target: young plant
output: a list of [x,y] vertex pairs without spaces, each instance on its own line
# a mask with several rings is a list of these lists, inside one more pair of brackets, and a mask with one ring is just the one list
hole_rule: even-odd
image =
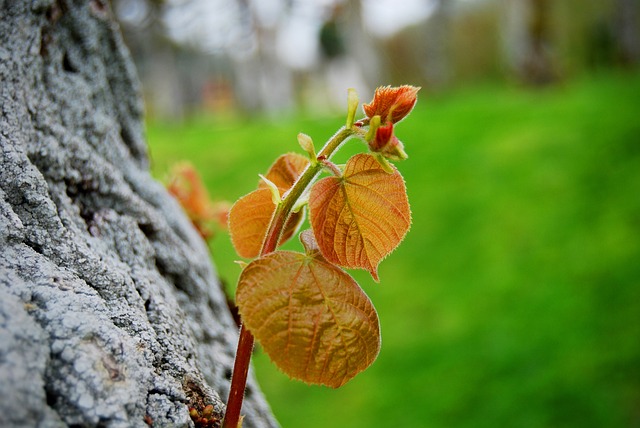
[[[274,363],[287,375],[308,383],[339,387],[372,364],[380,350],[380,333],[378,316],[369,298],[344,268],[364,268],[378,281],[378,264],[399,245],[410,227],[411,218],[404,180],[396,168],[387,161],[407,159],[402,143],[395,136],[395,125],[408,115],[416,103],[418,88],[406,85],[399,87],[382,87],[377,89],[371,103],[362,106],[367,117],[355,122],[358,99],[354,90],[349,91],[346,126],[342,127],[317,154],[310,137],[300,133],[298,139],[307,156],[291,153],[280,156],[261,179],[258,189],[239,199],[229,212],[229,229],[234,247],[241,257],[256,259],[245,265],[239,279],[236,297],[242,323],[224,424],[224,428],[237,428],[255,336]],[[341,168],[329,159],[344,141],[353,137],[368,144],[369,153],[356,154]],[[303,220],[305,204],[309,212],[311,229],[299,233],[305,252],[277,251],[278,247],[293,236]],[[313,183],[323,169],[332,174]]]

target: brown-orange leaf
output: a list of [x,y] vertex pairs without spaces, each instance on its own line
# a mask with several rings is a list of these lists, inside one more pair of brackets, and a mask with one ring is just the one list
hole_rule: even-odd
[[404,181],[399,172],[393,167],[393,173],[387,173],[373,156],[368,154],[359,154],[352,157],[347,163],[342,177],[328,177],[319,181],[312,187],[309,201],[310,221],[319,247],[324,257],[330,262],[349,268],[363,268],[369,270],[376,281],[378,280],[377,269],[379,262],[396,248],[408,231],[411,221],[410,211]]
[[167,185],[167,189],[179,202],[200,234],[205,239],[210,239],[213,235],[212,223],[217,223],[218,227],[226,227],[230,204],[225,201],[212,202],[209,197],[207,190],[200,176],[194,166],[187,162],[181,162],[173,166]]
[[[299,176],[302,173],[309,163],[308,158],[302,155],[294,153],[287,153],[278,158],[269,169],[265,177],[276,185],[280,189],[281,195],[292,186]],[[266,187],[265,183],[261,181],[259,185],[260,188]]]
[[279,368],[289,376],[313,384],[320,384],[336,388],[342,385],[369,366],[377,357],[380,347],[379,321],[374,307],[366,295],[358,285],[346,272],[318,257],[287,251],[276,251],[253,261],[242,272],[237,289],[236,300],[243,322],[261,344],[265,351]]
[[[232,242],[236,251],[241,257],[252,258],[259,255],[268,227],[275,209],[270,190],[264,182],[260,182],[259,188],[239,199],[232,207],[229,213],[229,229]],[[300,154],[289,153],[279,157],[270,168],[266,177],[277,186],[281,196],[291,187],[308,164],[308,159]],[[286,224],[279,242],[279,246],[292,237],[303,218],[302,212],[291,214]]]
[[[229,215],[229,229],[232,242],[236,251],[241,257],[252,258],[259,255],[265,236],[275,208],[269,188],[260,188],[240,198],[231,208]],[[303,218],[302,212],[291,214],[286,224],[279,242],[279,246],[292,237]]]

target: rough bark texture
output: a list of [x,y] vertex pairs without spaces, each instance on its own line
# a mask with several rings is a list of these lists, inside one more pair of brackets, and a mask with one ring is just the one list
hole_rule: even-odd
[[[213,404],[219,416],[226,398],[237,333],[209,260],[208,251],[174,200],[149,175],[138,82],[108,5],[101,0],[0,0],[0,427],[29,426],[186,426],[193,425],[187,409]],[[277,425],[253,380],[244,407],[245,427],[269,427]]]

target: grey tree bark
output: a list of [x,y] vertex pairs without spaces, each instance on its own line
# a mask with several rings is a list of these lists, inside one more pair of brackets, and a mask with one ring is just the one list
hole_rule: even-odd
[[[150,177],[143,129],[140,90],[132,65],[106,0],[0,0],[0,427],[64,427],[193,426],[188,410],[213,404],[217,418],[221,418],[227,393],[238,333],[217,282],[207,249],[175,201]],[[273,427],[277,425],[254,380],[250,380],[244,409],[245,427]]]

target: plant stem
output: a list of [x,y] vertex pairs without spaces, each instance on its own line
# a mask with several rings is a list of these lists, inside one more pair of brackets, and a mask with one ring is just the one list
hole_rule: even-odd
[[316,161],[309,164],[298,178],[289,191],[285,194],[281,204],[278,205],[270,223],[261,252],[261,256],[275,251],[283,229],[294,205],[302,195],[306,189],[323,167],[323,159],[328,160],[339,147],[342,143],[356,132],[351,128],[342,127],[325,145],[318,154]]
[[[355,134],[360,133],[358,129],[342,127],[325,145],[319,153],[315,162],[310,163],[285,195],[281,203],[277,206],[267,231],[260,255],[262,256],[275,251],[286,222],[296,202],[323,167],[323,163],[317,159],[329,159],[342,143]],[[253,335],[242,324],[238,344],[225,416],[222,428],[237,428],[239,420],[254,341]]]
[[227,402],[227,408],[224,419],[224,428],[237,428],[240,416],[240,411],[242,406],[248,373],[250,360],[254,344],[254,337],[242,324],[240,330],[239,340],[235,360],[229,395]]

